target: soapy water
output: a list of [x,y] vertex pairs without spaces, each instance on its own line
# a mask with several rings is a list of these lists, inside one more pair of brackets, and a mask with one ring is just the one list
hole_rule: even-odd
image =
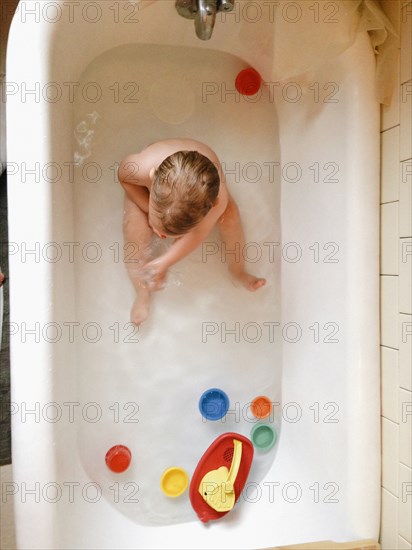
[[[219,435],[232,431],[250,437],[251,423],[243,409],[256,395],[268,395],[273,402],[281,402],[281,347],[264,338],[253,342],[234,333],[240,326],[259,326],[278,317],[280,302],[278,298],[279,270],[277,265],[259,260],[250,267],[269,282],[259,293],[247,293],[231,280],[225,260],[217,253],[205,259],[201,246],[168,270],[163,292],[153,292],[149,317],[130,338],[130,309],[135,299],[135,291],[126,271],[136,270],[142,284],[149,286],[158,279],[147,264],[165,253],[176,239],[159,239],[154,233],[143,253],[134,255],[126,243],[124,261],[76,262],[75,319],[82,324],[97,318],[105,329],[97,347],[83,340],[76,346],[78,401],[100,403],[107,411],[99,423],[81,423],[78,428],[78,445],[81,462],[88,476],[102,487],[106,501],[134,522],[147,525],[166,525],[197,521],[187,492],[177,499],[168,498],[161,491],[160,480],[164,470],[174,464],[192,474],[204,451]],[[107,52],[90,66],[82,77],[82,82],[97,82],[107,90],[113,82],[128,82],[132,75],[141,75],[139,103],[102,101],[96,114],[82,96],[76,97],[73,129],[77,165],[95,162],[102,168],[99,185],[84,176],[82,169],[75,171],[75,241],[108,244],[123,241],[124,191],[116,180],[112,167],[126,155],[141,150],[148,143],[178,135],[197,138],[212,146],[229,167],[243,157],[262,163],[275,154],[278,148],[273,106],[267,101],[229,105],[213,97],[213,109],[201,100],[200,85],[206,79],[232,83],[245,64],[227,54],[178,48],[127,45]],[[248,241],[260,243],[279,239],[279,187],[263,179],[254,185],[246,181],[238,181],[229,173],[228,186],[243,215],[242,220]],[[181,107],[180,88],[170,86],[170,74],[182,79],[189,77],[196,89],[194,111],[184,122],[168,121],[150,100],[154,84],[163,79],[170,107]],[[122,480],[139,487],[137,499],[129,499],[127,483],[119,483],[120,498],[113,502],[113,483],[118,481],[103,461],[108,450],[119,443],[131,449],[133,459]],[[207,388],[224,388],[231,402],[231,414],[220,421],[204,423],[198,404],[200,396]],[[253,482],[260,482],[273,463],[276,452],[275,445],[271,451],[257,455],[250,475]],[[204,339],[205,322],[222,328],[214,335]],[[129,418],[130,410],[122,409],[123,404],[136,406],[137,417]],[[121,416],[113,421],[113,402],[119,404]],[[243,137],[252,131],[257,137],[249,143]],[[278,432],[281,418],[276,414],[272,420]],[[218,227],[209,236],[219,242]]]
[[[160,290],[162,290],[172,286],[182,286],[183,283],[180,279],[180,273],[175,270],[169,268],[166,279],[162,284],[160,288],[156,287]],[[142,279],[147,287],[150,289],[156,286],[154,278],[155,273],[151,270],[145,269],[143,274]]]
[[[92,128],[101,116],[96,110],[86,115],[86,120],[83,120],[76,125],[74,131],[74,136],[78,145],[80,145],[80,150],[74,151],[74,162],[76,167],[80,167],[86,159],[92,156],[93,150],[95,132]],[[155,272],[147,268],[141,262],[137,261],[133,272],[140,280],[145,287],[152,289],[164,289],[171,286],[181,286],[180,271],[173,269],[169,269],[167,273],[167,278],[161,286],[156,285],[154,280]],[[151,242],[145,251],[145,255],[150,258],[147,263],[156,258],[164,254],[172,244],[171,239],[161,240],[154,233]]]
[[182,282],[179,280],[178,275],[169,270],[167,274],[167,278],[159,287],[155,281],[155,273],[152,271],[143,269],[141,273],[140,279],[146,288],[150,290],[156,289],[157,290],[163,290],[173,285],[176,286],[181,286]]
[[90,157],[92,153],[92,147],[94,143],[94,138],[95,130],[90,128],[95,125],[100,116],[96,111],[94,111],[86,115],[86,119],[77,124],[74,131],[74,136],[78,145],[80,146],[80,150],[76,150],[74,153],[74,158],[75,166],[79,167],[83,164],[84,160]]
[[143,264],[139,265],[139,262],[136,262],[136,266],[129,270],[138,278],[142,286],[151,290],[162,290],[173,285],[176,286],[181,286],[182,284],[178,273],[174,272],[174,270],[170,269],[167,272],[166,278],[160,286],[156,281],[156,274],[155,270],[146,267],[147,264]]
[[165,281],[159,287],[155,281],[155,270],[146,267],[150,262],[165,254],[170,247],[173,246],[173,241],[170,239],[165,240],[161,239],[155,235],[153,235],[151,242],[146,248],[144,252],[145,257],[148,258],[146,262],[143,262],[137,259],[135,260],[126,260],[135,264],[132,269],[129,265],[129,271],[140,280],[143,286],[150,289],[162,290],[172,286],[182,286],[181,275],[181,269],[175,266],[168,269]]

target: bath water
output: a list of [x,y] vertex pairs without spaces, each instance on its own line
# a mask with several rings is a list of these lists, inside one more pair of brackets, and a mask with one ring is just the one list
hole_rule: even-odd
[[[120,512],[143,524],[167,524],[198,520],[189,502],[189,490],[175,500],[163,495],[160,486],[161,473],[170,466],[181,466],[191,476],[205,449],[220,435],[231,430],[248,436],[256,422],[248,404],[258,395],[266,395],[275,403],[281,403],[280,261],[278,252],[280,239],[280,185],[275,163],[280,159],[275,108],[264,90],[257,99],[240,97],[234,86],[236,76],[246,65],[241,59],[218,51],[147,45],[129,45],[109,50],[93,61],[81,76],[74,108],[73,141],[75,163],[75,240],[90,251],[76,263],[76,321],[90,329],[78,347],[77,358],[79,401],[89,404],[90,415],[78,424],[78,440],[80,459],[90,479],[103,488],[104,495]],[[229,191],[239,206],[247,244],[235,253],[245,255],[248,272],[267,278],[266,286],[253,294],[231,281],[226,267],[229,254],[215,229],[203,245],[171,269],[166,289],[154,294],[149,319],[137,330],[130,322],[130,311],[135,295],[123,261],[122,219],[124,193],[116,178],[119,160],[155,141],[172,137],[191,138],[207,143],[217,154],[226,173]],[[197,405],[202,392],[213,386],[224,390],[231,400],[228,414],[219,421],[204,421]],[[105,466],[105,453],[116,444],[128,446],[132,454],[131,466],[122,474],[113,473]],[[256,450],[249,481],[259,483],[274,462],[281,433],[276,444],[267,454]],[[281,407],[275,405],[269,421],[279,433]],[[171,246],[171,242],[156,243],[161,247]],[[240,503],[230,515],[238,514]]]

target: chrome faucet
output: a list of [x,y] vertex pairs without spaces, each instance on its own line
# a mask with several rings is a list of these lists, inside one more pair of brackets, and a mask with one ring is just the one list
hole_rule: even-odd
[[228,12],[233,10],[234,6],[234,0],[176,0],[176,8],[179,14],[184,17],[190,19],[194,19],[196,35],[202,40],[208,40],[211,38],[215,22],[217,12],[222,11]]
[[198,0],[197,4],[198,8],[195,18],[195,27],[196,35],[202,40],[208,40],[211,38],[215,22],[216,15],[217,9],[217,4],[216,0]]

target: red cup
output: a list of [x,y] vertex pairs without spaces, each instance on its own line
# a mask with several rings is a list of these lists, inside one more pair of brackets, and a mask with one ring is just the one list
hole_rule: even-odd
[[132,457],[131,452],[128,447],[121,445],[116,445],[109,449],[110,450],[106,453],[105,460],[107,467],[112,471],[116,473],[120,473],[124,471],[129,467]]
[[237,91],[243,95],[247,95],[248,96],[256,94],[260,90],[262,80],[260,75],[255,69],[251,68],[246,68],[238,73],[237,78],[236,76],[235,84]]

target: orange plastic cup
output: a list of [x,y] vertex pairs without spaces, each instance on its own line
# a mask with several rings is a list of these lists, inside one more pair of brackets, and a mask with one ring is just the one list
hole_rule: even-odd
[[259,419],[263,419],[268,417],[272,411],[272,403],[270,399],[266,396],[259,396],[254,398],[251,404],[251,409],[252,413],[255,417]]

